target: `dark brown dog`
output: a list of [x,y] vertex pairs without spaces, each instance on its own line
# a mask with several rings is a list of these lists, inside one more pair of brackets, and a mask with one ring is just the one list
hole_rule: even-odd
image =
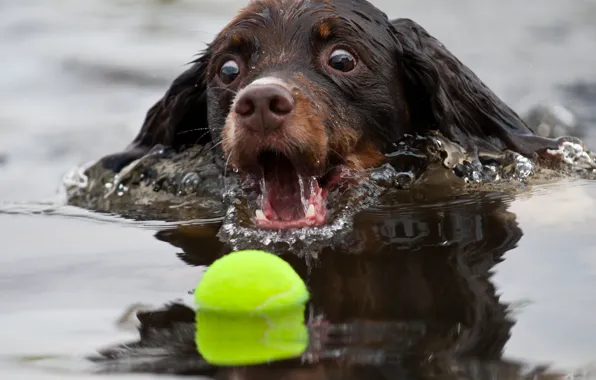
[[258,0],[250,2],[219,34],[187,71],[176,78],[163,98],[150,109],[140,132],[126,152],[103,158],[104,165],[116,171],[157,144],[175,147],[212,142],[217,145],[229,166],[261,183],[260,207],[255,210],[255,224],[260,227],[281,229],[324,224],[326,216],[327,192],[345,176],[346,170],[359,171],[384,163],[385,155],[404,134],[436,130],[472,152],[511,149],[527,156],[544,147],[554,147],[552,141],[535,136],[522,120],[439,42],[413,21],[406,19],[389,20],[385,14],[364,0]]

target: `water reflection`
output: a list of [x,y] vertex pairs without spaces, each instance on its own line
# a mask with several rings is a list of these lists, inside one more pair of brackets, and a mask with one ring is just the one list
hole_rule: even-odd
[[308,332],[304,322],[304,306],[279,311],[271,311],[255,314],[242,313],[237,314],[209,311],[198,309],[196,317],[196,337],[195,342],[200,355],[210,364],[221,365],[252,365],[298,357],[306,351],[308,344]]
[[[193,310],[178,302],[158,311],[139,313],[141,324],[139,341],[102,350],[103,358],[97,359],[102,371],[198,373],[223,378],[245,379],[260,378],[383,379],[408,374],[415,377],[435,375],[476,377],[497,371],[516,376],[521,367],[500,360],[514,322],[508,312],[508,305],[501,302],[491,281],[491,269],[501,261],[504,253],[514,248],[522,236],[513,214],[507,210],[508,198],[503,194],[476,192],[443,202],[440,195],[402,195],[420,199],[393,197],[382,200],[384,205],[356,215],[354,231],[343,244],[323,249],[314,256],[303,257],[289,253],[282,255],[306,282],[312,297],[305,312],[310,341],[307,350],[293,359],[246,367],[219,367],[208,364],[196,352]],[[160,231],[156,237],[182,249],[178,256],[189,265],[208,265],[230,249],[216,239],[217,226],[182,226],[176,229]],[[230,351],[239,348],[228,342]],[[220,340],[219,350],[227,343]]]

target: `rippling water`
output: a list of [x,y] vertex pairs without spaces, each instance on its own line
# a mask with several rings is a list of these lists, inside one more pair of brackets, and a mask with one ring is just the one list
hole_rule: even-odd
[[[0,263],[0,372],[6,377],[49,378],[79,377],[98,368],[81,358],[100,347],[136,338],[132,328],[114,323],[129,305],[140,302],[156,306],[183,296],[200,279],[200,271],[182,261],[191,261],[198,236],[206,251],[217,249],[211,225],[193,230],[162,223],[141,224],[52,204],[63,174],[72,167],[124,147],[134,135],[146,111],[182,69],[244,1],[0,0],[0,179],[0,240],[3,244]],[[504,359],[533,365],[549,364],[555,373],[589,369],[596,359],[595,304],[596,269],[594,232],[596,184],[586,181],[567,181],[538,187],[518,198],[500,196],[372,210],[359,216],[361,249],[366,252],[368,239],[385,242],[379,259],[364,257],[341,260],[337,253],[329,253],[310,274],[316,309],[338,324],[346,319],[396,321],[413,316],[432,325],[438,321],[468,324],[470,347],[504,349]],[[391,16],[413,18],[439,38],[503,98],[519,110],[545,99],[563,100],[594,120],[591,101],[596,101],[596,2],[587,0],[562,1],[554,0],[434,0],[388,1],[375,2]],[[485,304],[488,311],[510,309],[514,324],[507,327],[502,341],[485,332],[499,317],[469,321],[466,312]],[[461,261],[457,268],[432,256],[440,248]],[[213,258],[202,255],[193,264],[207,265]],[[291,374],[315,377],[315,373],[295,371]],[[259,375],[279,378],[278,371]],[[594,147],[593,133],[586,140]]]

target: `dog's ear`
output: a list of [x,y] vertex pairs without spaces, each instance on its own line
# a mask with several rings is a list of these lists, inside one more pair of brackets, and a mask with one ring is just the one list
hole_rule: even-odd
[[161,145],[175,148],[185,145],[206,144],[212,140],[208,126],[207,111],[206,72],[209,54],[207,52],[193,62],[191,66],[174,80],[163,97],[148,110],[141,129],[130,145],[122,152],[103,157],[101,161],[104,167],[113,171],[118,172],[129,163],[143,156],[155,145]]
[[391,22],[399,45],[402,75],[404,79],[404,88],[409,109],[411,125],[419,130],[437,130],[450,139],[460,144],[469,151],[483,150],[493,152],[509,149],[528,156],[539,150],[558,147],[556,141],[535,135],[516,113],[500,99],[467,67],[462,63],[439,41],[433,37],[421,26],[409,19],[398,19]]

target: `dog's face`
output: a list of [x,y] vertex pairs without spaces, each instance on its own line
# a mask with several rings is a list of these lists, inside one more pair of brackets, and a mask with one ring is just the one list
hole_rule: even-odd
[[364,2],[341,0],[263,0],[251,2],[217,37],[210,47],[207,75],[209,125],[214,138],[221,141],[227,165],[261,180],[261,207],[255,211],[255,221],[260,227],[283,228],[322,224],[325,220],[327,191],[334,185],[346,168],[360,170],[378,165],[383,159],[384,146],[404,131],[407,112],[397,74],[399,66],[395,38],[389,29],[389,22],[381,12]]

